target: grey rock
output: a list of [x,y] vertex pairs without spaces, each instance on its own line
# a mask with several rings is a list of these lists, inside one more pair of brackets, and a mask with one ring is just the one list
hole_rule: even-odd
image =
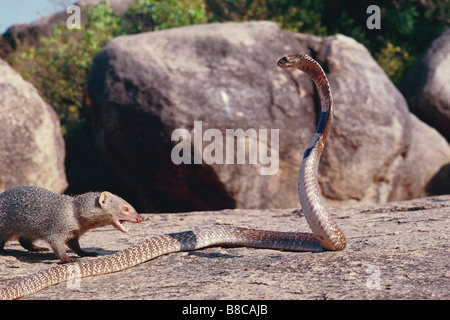
[[54,110],[39,96],[36,89],[26,81],[4,61],[0,60],[0,124],[0,182],[0,192],[12,187],[20,185],[33,185],[40,186],[58,193],[62,193],[68,185],[66,178],[64,161],[65,155],[65,146],[58,117]]

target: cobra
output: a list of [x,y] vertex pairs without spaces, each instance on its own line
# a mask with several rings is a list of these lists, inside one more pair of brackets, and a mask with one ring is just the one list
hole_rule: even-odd
[[298,191],[303,213],[313,233],[282,232],[252,229],[239,227],[221,226],[198,229],[184,232],[168,234],[152,237],[136,245],[111,255],[89,260],[82,260],[67,264],[59,265],[28,276],[0,290],[0,299],[14,299],[29,295],[50,286],[78,277],[89,277],[121,271],[165,254],[183,251],[196,250],[210,246],[233,245],[283,250],[304,251],[343,250],[346,246],[346,240],[344,235],[329,213],[318,184],[318,167],[320,159],[331,124],[333,108],[331,90],[325,74],[320,65],[312,58],[303,54],[297,54],[284,57],[278,61],[278,66],[282,68],[297,68],[308,74],[316,85],[321,104],[321,113],[316,130],[304,154],[298,178]]

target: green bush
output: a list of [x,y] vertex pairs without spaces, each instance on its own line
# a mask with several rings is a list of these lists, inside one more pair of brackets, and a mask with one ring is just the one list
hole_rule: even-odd
[[391,42],[387,42],[385,47],[381,48],[381,50],[374,55],[378,63],[384,70],[394,83],[397,84],[400,82],[403,75],[407,70],[414,60],[410,58],[409,53],[398,46],[394,46]]
[[104,3],[83,11],[87,21],[83,29],[68,29],[63,21],[54,28],[50,37],[42,37],[38,47],[30,46],[20,46],[16,52],[9,56],[9,60],[13,67],[20,72],[24,78],[31,81],[37,88],[41,95],[56,111],[60,118],[64,134],[68,133],[71,128],[86,120],[85,104],[87,95],[86,86],[87,77],[94,57],[109,40],[116,36],[121,34],[120,23],[121,19]]
[[209,22],[206,12],[204,0],[168,0],[164,1],[150,0],[138,0],[132,4],[127,12],[123,15],[123,19],[127,22],[124,31],[128,34],[144,32],[196,24],[201,24]]
[[[40,94],[55,110],[59,116],[66,143],[66,169],[70,186],[69,191],[74,193],[86,191],[99,184],[110,184],[116,182],[101,156],[95,148],[91,131],[89,102],[86,85],[88,76],[93,60],[102,47],[114,37],[127,34],[208,22],[204,2],[200,0],[191,1],[187,0],[178,1],[174,0],[163,1],[147,0],[137,0],[125,14],[119,15],[112,10],[106,0],[95,6],[82,8],[83,23],[81,29],[68,29],[64,20],[57,25],[50,36],[41,38],[37,46],[23,44],[18,46],[16,51],[9,55],[8,60],[10,64],[37,88]],[[95,176],[95,181],[91,180]]]

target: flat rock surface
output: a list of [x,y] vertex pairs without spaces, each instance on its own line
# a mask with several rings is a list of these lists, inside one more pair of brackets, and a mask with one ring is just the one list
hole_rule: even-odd
[[[344,251],[315,253],[283,251],[237,247],[213,247],[191,252],[169,254],[118,273],[83,279],[70,285],[63,283],[43,290],[26,298],[31,299],[446,299],[450,299],[448,238],[449,232],[450,195],[386,204],[330,208],[347,237],[348,246]],[[108,255],[128,247],[154,235],[188,230],[202,226],[223,225],[232,225],[284,231],[309,231],[308,226],[300,211],[295,209],[270,209],[266,210],[231,210],[174,214],[144,214],[144,223],[129,225],[129,234],[120,233],[109,225],[87,233],[81,240],[81,245],[84,249],[97,252],[101,255]],[[53,253],[26,253],[15,240],[6,244],[6,254],[0,256],[0,287],[40,270],[57,265],[58,261]]]

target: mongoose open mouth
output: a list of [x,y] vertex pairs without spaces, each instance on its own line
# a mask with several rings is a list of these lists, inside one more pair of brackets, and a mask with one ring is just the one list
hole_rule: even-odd
[[119,230],[124,233],[127,233],[128,231],[127,227],[126,227],[122,224],[127,220],[115,220],[115,218],[112,222],[112,225]]
[[117,218],[112,220],[111,223],[113,226],[119,230],[124,233],[127,233],[128,231],[127,227],[123,224],[124,222],[128,221],[134,223],[139,223],[143,221],[143,220],[139,215],[135,214],[136,215],[127,219],[123,219]]

